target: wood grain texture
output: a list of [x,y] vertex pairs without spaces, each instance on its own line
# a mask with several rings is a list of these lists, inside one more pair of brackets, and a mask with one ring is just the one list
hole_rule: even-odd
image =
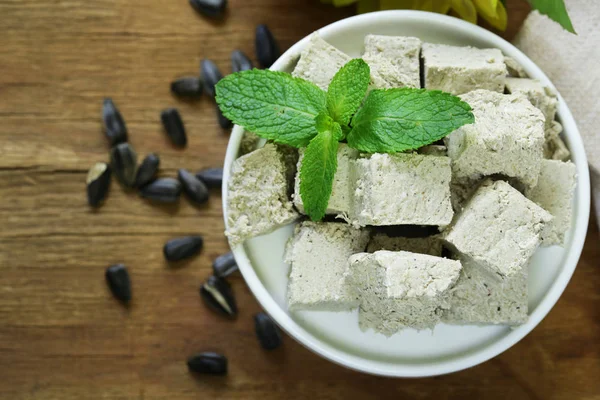
[[[157,207],[122,189],[114,180],[107,203],[97,212],[86,207],[85,172],[94,162],[107,160],[107,144],[99,125],[101,98],[111,95],[127,120],[131,141],[141,157],[153,150],[161,155],[161,175],[174,176],[178,168],[196,169],[221,165],[229,135],[216,124],[214,105],[205,98],[197,102],[179,102],[169,94],[169,81],[180,75],[196,73],[200,58],[210,57],[228,74],[230,50],[238,48],[252,55],[254,25],[267,22],[284,49],[315,29],[351,14],[353,10],[328,8],[313,0],[230,0],[229,14],[223,23],[208,21],[194,13],[185,0],[170,1],[94,0],[0,0],[0,220],[4,226],[0,231],[0,399],[26,400],[146,399],[378,399],[473,398],[500,399],[600,399],[600,277],[597,227],[592,222],[582,259],[564,295],[538,328],[506,353],[480,366],[448,376],[417,380],[397,380],[374,377],[350,371],[319,358],[286,336],[282,349],[268,353],[260,350],[253,332],[252,315],[260,309],[239,275],[230,279],[241,309],[238,321],[224,321],[202,306],[197,287],[211,272],[211,260],[228,250],[224,236],[219,192],[214,192],[208,206],[194,207],[184,200],[177,207]],[[205,249],[200,256],[176,268],[167,266],[160,250],[168,238],[198,232],[205,236]],[[227,378],[191,376],[184,362],[189,355],[205,350],[223,351],[230,358],[230,374]],[[122,308],[111,296],[104,281],[104,268],[119,261],[128,265],[132,276],[134,299],[129,309]],[[170,147],[159,123],[159,111],[172,105],[179,108],[189,132],[189,147],[183,151]],[[524,1],[508,1],[510,22],[507,38],[513,36],[528,10]]]

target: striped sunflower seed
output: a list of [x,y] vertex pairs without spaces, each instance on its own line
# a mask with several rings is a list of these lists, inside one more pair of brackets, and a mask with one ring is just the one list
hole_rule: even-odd
[[201,60],[201,77],[204,83],[206,92],[210,97],[214,98],[216,94],[215,89],[216,84],[224,77],[216,65],[213,61],[208,59]]
[[111,291],[116,298],[125,303],[128,303],[131,299],[131,281],[127,269],[124,264],[116,264],[107,268],[105,275],[108,284]]
[[121,114],[111,98],[105,98],[103,102],[102,113],[103,128],[111,146],[128,141],[127,140],[127,130],[125,122]]
[[164,256],[167,261],[179,261],[193,256],[197,254],[202,250],[203,244],[203,238],[200,236],[186,236],[172,239],[164,244],[163,251]]
[[228,119],[228,118],[224,116],[219,106],[217,104],[216,109],[217,119],[219,124],[222,129],[230,129],[233,125],[232,121]]
[[269,68],[281,55],[279,47],[273,35],[268,27],[263,24],[259,24],[256,29],[255,40],[255,46],[256,54],[259,64],[263,68]]
[[170,86],[171,92],[175,95],[179,97],[193,98],[197,98],[201,96],[202,92],[203,85],[201,79],[195,76],[190,76],[179,78],[172,82]]
[[187,360],[187,364],[190,371],[197,373],[217,375],[226,375],[228,371],[228,359],[223,355],[212,352],[204,352],[191,357]]
[[178,201],[181,193],[181,185],[178,180],[171,178],[159,178],[141,188],[140,195],[143,197],[153,201],[165,203],[173,203]]
[[203,15],[214,18],[219,17],[223,15],[227,6],[227,0],[189,0],[190,5],[198,12]]
[[139,188],[142,187],[152,181],[155,177],[159,167],[160,161],[159,156],[153,153],[149,153],[144,159],[138,169],[135,182],[135,186]]
[[136,179],[137,163],[137,155],[132,146],[128,143],[121,143],[111,148],[111,167],[115,175],[122,184],[127,187],[133,187]]
[[219,188],[222,186],[223,176],[223,168],[209,168],[200,171],[196,173],[196,177],[202,181],[210,188]]
[[218,257],[214,260],[212,265],[213,269],[213,274],[220,278],[224,278],[230,275],[238,270],[238,266],[232,252],[229,252]]
[[233,73],[249,70],[253,69],[253,64],[246,54],[239,50],[234,50],[231,54],[231,68]]
[[209,197],[209,191],[205,184],[190,172],[184,169],[180,169],[178,172],[178,180],[182,183],[183,189],[189,199],[198,204],[202,204],[207,202]]
[[225,316],[232,317],[237,316],[237,307],[236,302],[228,282],[221,278],[212,275],[200,288],[200,294],[206,305],[214,311]]
[[279,328],[271,318],[271,317],[266,314],[261,312],[256,314],[254,317],[256,335],[262,347],[267,350],[273,350],[280,346],[282,342],[282,336]]
[[161,115],[161,120],[164,127],[165,131],[173,144],[178,147],[185,147],[187,143],[187,137],[184,125],[180,115],[177,109],[173,108],[162,110]]
[[109,189],[111,174],[110,166],[106,163],[98,162],[89,170],[86,181],[87,185],[87,194],[88,204],[93,207],[99,206],[105,199]]

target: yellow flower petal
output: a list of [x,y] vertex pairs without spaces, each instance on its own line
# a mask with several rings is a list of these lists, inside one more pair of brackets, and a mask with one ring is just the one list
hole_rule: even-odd
[[416,2],[415,0],[380,0],[380,7],[382,10],[397,9],[413,9]]
[[475,6],[471,0],[452,0],[451,6],[452,10],[456,12],[460,18],[472,23],[475,24],[477,23],[477,12]]
[[418,0],[415,6],[415,9],[432,12],[438,13],[445,14],[450,10],[451,0]]
[[[504,6],[501,1],[495,0],[474,0],[475,7],[478,13],[491,25],[495,28],[502,31],[506,30],[507,24],[507,14],[506,10]],[[491,11],[492,2],[495,2],[495,8]]]
[[349,5],[354,3],[358,0],[333,0],[333,5],[337,7],[341,7]]
[[357,13],[360,14],[376,11],[380,10],[380,4],[379,0],[358,0],[357,9]]

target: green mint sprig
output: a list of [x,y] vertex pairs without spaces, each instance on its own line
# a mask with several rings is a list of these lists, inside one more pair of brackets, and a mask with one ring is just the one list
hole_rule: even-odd
[[305,211],[313,220],[318,221],[325,215],[337,166],[338,142],[346,138],[349,146],[366,153],[392,153],[416,149],[439,140],[461,126],[475,122],[469,105],[453,95],[437,91],[403,88],[367,91],[370,81],[370,68],[361,58],[350,61],[336,73],[326,92],[309,82],[281,72],[254,69],[229,75],[216,85],[216,100],[224,115],[235,123],[264,138],[295,147],[306,147],[300,170],[300,194]]

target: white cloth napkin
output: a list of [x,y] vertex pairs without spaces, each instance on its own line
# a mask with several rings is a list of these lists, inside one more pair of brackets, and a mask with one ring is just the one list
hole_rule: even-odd
[[590,167],[597,220],[600,225],[600,5],[598,0],[566,0],[571,20],[578,35],[574,35],[564,30],[556,23],[535,11],[531,12],[514,40],[514,44],[532,59],[548,76],[566,101],[576,120],[579,129],[583,138]]

